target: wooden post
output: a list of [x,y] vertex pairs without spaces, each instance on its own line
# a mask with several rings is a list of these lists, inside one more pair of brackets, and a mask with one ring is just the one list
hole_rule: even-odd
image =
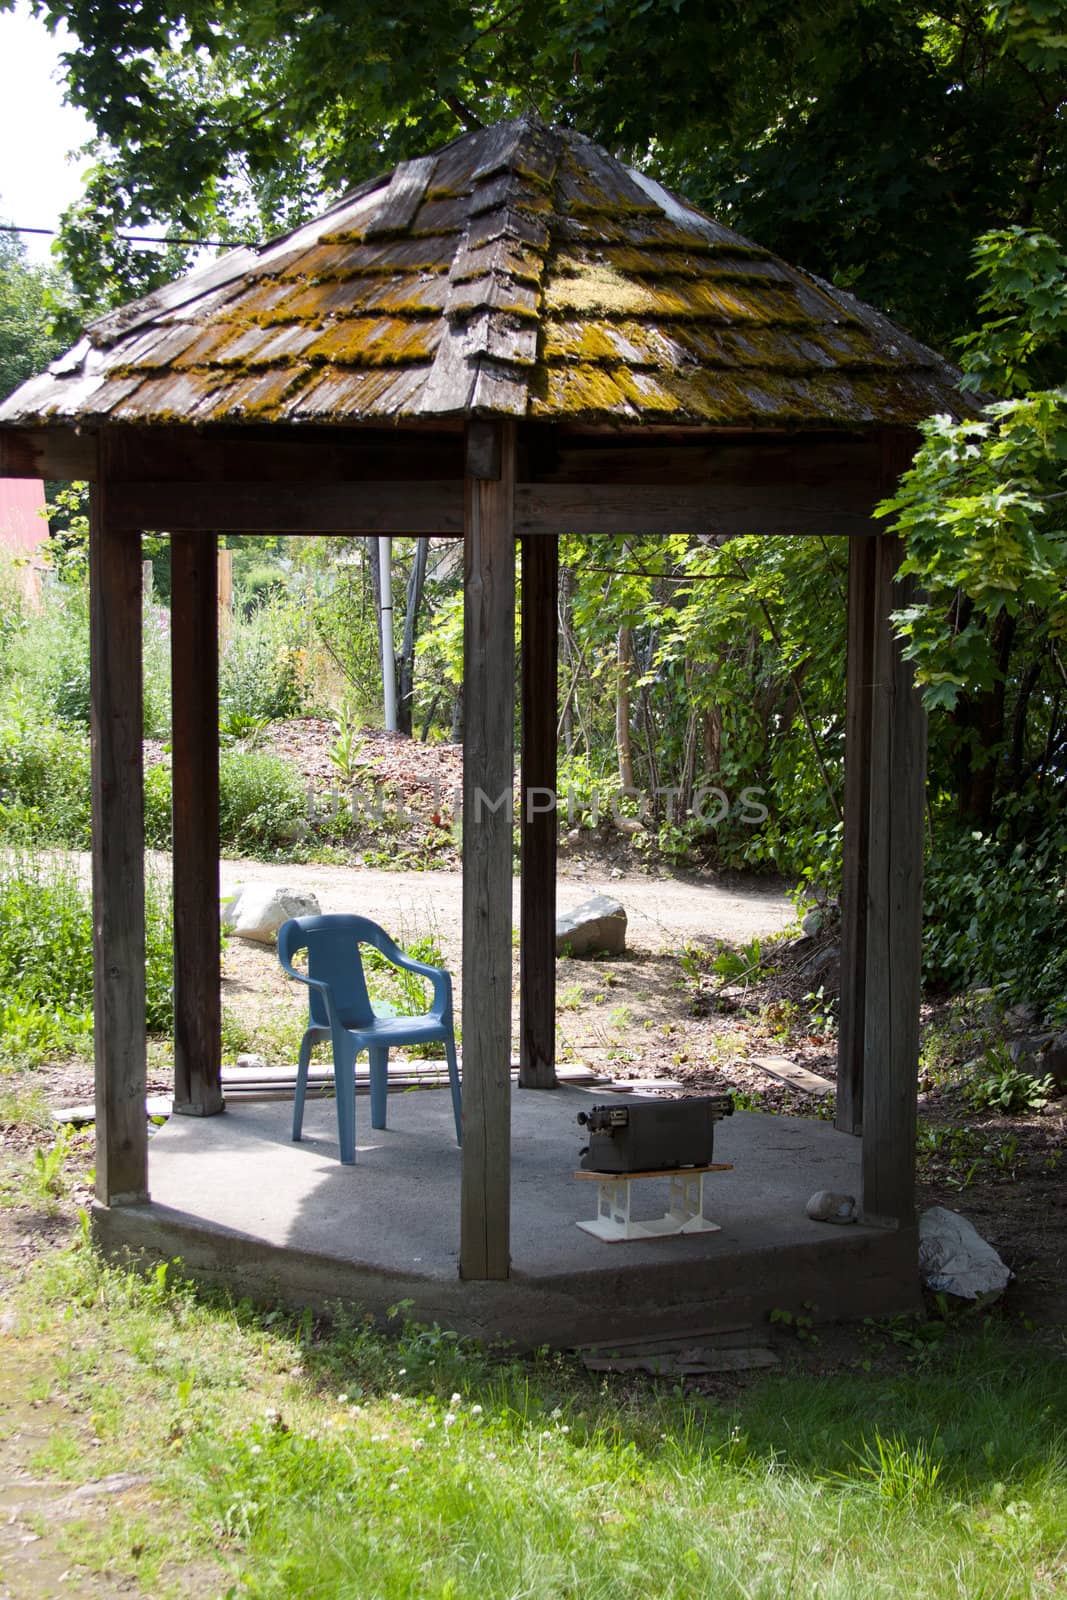
[[848,630],[846,665],[846,717],[844,825],[841,901],[841,973],[836,1110],[836,1127],[855,1136],[863,1130],[863,1069],[870,788],[871,726],[876,538],[856,534],[849,539]]
[[901,552],[898,539],[882,536],[875,539],[874,622],[864,1040],[865,1065],[862,1156],[864,1220],[887,1227],[913,1224],[921,959],[923,836],[926,748],[926,718],[909,663],[904,660],[888,619],[890,611],[910,603],[914,586],[893,583]]
[[90,562],[93,946],[94,950],[94,1040],[96,1095],[96,1196],[108,1207],[147,1199],[144,853],[143,818],[142,595],[141,541],[138,533],[117,527],[109,516],[106,459],[102,450],[97,481],[90,490]]
[[468,425],[468,460],[465,490],[463,909],[463,1131],[460,1272],[467,1279],[505,1279],[510,1267],[510,1121],[512,828],[514,767],[514,548],[515,424],[475,422]]
[[525,1088],[549,1089],[558,1086],[555,1071],[555,940],[558,813],[556,807],[557,757],[556,734],[558,641],[558,538],[546,536],[522,540],[522,626],[521,635],[522,695],[521,801],[520,1030],[519,1086]]
[[172,534],[172,689],[175,1071],[174,1112],[189,1115],[213,1115],[224,1109],[221,1085],[221,1002],[220,979],[217,567],[215,538],[204,534]]

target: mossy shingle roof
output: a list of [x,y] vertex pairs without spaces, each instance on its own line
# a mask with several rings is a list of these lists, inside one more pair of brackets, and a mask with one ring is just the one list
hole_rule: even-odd
[[260,248],[243,248],[94,323],[78,346],[0,406],[0,423],[284,423],[325,424],[481,414],[559,420],[745,427],[911,425],[934,411],[967,411],[955,369],[867,306],[790,266],[620,163],[582,135],[525,117],[465,136],[352,194],[314,221]]

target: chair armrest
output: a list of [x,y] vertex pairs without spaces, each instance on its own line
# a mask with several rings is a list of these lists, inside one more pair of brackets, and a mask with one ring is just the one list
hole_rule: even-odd
[[284,971],[290,978],[307,986],[327,993],[329,987],[324,981],[312,979],[309,975],[298,971],[279,954],[279,963]]
[[327,1014],[332,1028],[344,1029],[335,1008],[330,985],[322,980],[316,980],[294,969],[283,959],[279,957],[280,964],[289,977],[321,994],[325,1002]]

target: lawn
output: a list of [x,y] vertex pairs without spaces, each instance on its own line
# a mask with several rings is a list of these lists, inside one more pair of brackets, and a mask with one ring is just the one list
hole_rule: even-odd
[[[588,1374],[570,1355],[544,1350],[528,1360],[410,1323],[402,1306],[384,1331],[350,1313],[329,1322],[202,1294],[165,1267],[145,1279],[100,1262],[76,1227],[68,1244],[42,1248],[9,1287],[1,1343],[6,1503],[39,1540],[0,1547],[0,1580],[15,1593],[350,1597],[362,1600],[580,1600],[895,1596],[1011,1600],[1063,1594],[1067,1583],[1067,1365],[1062,1334],[1026,1330],[1003,1315],[857,1329],[826,1348],[806,1336],[780,1374],[682,1387]],[[53,1513],[20,1513],[17,1468],[37,1479]],[[18,1587],[46,1560],[68,1573],[64,1584]],[[88,1484],[114,1488],[101,1502]]]

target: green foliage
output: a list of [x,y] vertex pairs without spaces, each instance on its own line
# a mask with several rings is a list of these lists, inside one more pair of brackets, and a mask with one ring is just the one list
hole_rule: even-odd
[[1051,1076],[1038,1079],[1017,1066],[1003,1045],[990,1051],[964,1090],[967,1103],[977,1110],[989,1109],[1011,1114],[1044,1109],[1054,1088]]
[[961,691],[988,692],[1007,672],[995,623],[1008,618],[1013,630],[1024,630],[1028,655],[1059,661],[1058,644],[1067,634],[1067,522],[1067,397],[1062,387],[1034,387],[1039,374],[1062,385],[1067,368],[1067,256],[1051,238],[1017,229],[983,235],[976,250],[984,325],[966,341],[966,363],[973,379],[1010,397],[986,406],[981,420],[956,423],[941,415],[923,425],[924,444],[896,494],[880,508],[908,545],[902,572],[916,574],[925,592],[924,601],[897,614],[897,621],[930,707],[954,707]]
[[18,689],[9,689],[0,695],[0,837],[17,842],[48,841],[85,848],[90,838],[90,755],[87,731],[58,722]]
[[223,712],[220,718],[219,731],[220,744],[224,746],[239,744],[248,749],[260,747],[266,740],[270,725],[269,719],[237,710],[229,710]]
[[[672,539],[570,539],[563,541],[562,719],[571,747],[561,761],[561,789],[574,791],[587,813],[597,792],[602,816],[617,802],[617,781],[608,777],[617,753],[615,737],[620,629],[628,630],[633,656],[629,692],[634,781],[642,796],[621,809],[640,810],[649,833],[671,857],[694,851],[724,865],[829,873],[839,849],[838,823],[843,766],[844,555],[841,542],[742,537],[720,547],[680,536]],[[826,605],[827,594],[839,596],[841,605]]]
[[75,587],[86,582],[88,567],[89,512],[89,484],[83,480],[50,485],[47,506],[49,525],[49,536],[44,547],[46,558],[62,583]]
[[[0,860],[0,1058],[34,1063],[51,1056],[85,1052],[91,1046],[93,978],[91,895],[73,860],[8,849]],[[172,956],[170,892],[150,874],[146,888],[146,972],[148,1029],[163,1032],[172,1022]]]
[[[417,1014],[425,1010],[431,997],[429,982],[418,975],[393,966],[385,957],[368,945],[362,953],[371,998],[395,1009],[398,1014]],[[394,934],[397,943],[411,958],[436,967],[447,967],[436,929],[412,939],[408,938],[401,925]],[[442,1053],[438,1046],[431,1053],[438,1055]]]
[[855,1452],[856,1460],[851,1474],[846,1475],[871,1486],[878,1495],[893,1503],[911,1505],[918,1503],[929,1504],[934,1498],[942,1470],[936,1436],[931,1442],[921,1438],[913,1442],[898,1434],[885,1438],[876,1428],[873,1440],[864,1440],[860,1449]]
[[467,130],[528,106],[581,129],[675,184],[763,243],[872,299],[921,332],[943,338],[963,329],[969,309],[967,252],[980,230],[1021,218],[1055,230],[1064,202],[1062,27],[1053,0],[985,0],[971,7],[835,0],[807,9],[764,0],[742,7],[719,0],[514,0],[480,0],[462,8],[447,0],[350,0],[305,8],[298,27],[283,0],[162,2],[116,14],[72,0],[57,0],[48,13],[67,22],[75,37],[67,56],[73,99],[88,110],[102,138],[84,200],[67,221],[64,249],[82,288],[95,297],[117,279],[130,291],[158,282],[184,257],[120,243],[118,223],[168,219],[177,233],[255,238],[266,228],[290,225],[353,184]]
[[329,751],[329,759],[339,778],[350,785],[357,777],[365,764],[360,754],[363,742],[349,709],[344,707],[334,722],[335,736]]
[[220,758],[220,834],[224,850],[255,855],[274,854],[292,844],[303,832],[307,798],[299,774],[278,756],[268,752],[233,750],[223,751]]
[[0,232],[0,401],[23,381],[39,372],[61,352],[62,345],[52,332],[49,295],[58,296],[61,292],[61,280],[56,270],[30,265],[25,249],[16,235]]
[[221,712],[224,717],[239,716],[272,720],[297,716],[302,709],[305,689],[303,676],[304,656],[299,644],[299,623],[297,614],[286,599],[274,599],[254,609],[247,618],[236,623],[221,655],[219,691]]
[[377,615],[366,561],[353,559],[338,563],[329,572],[318,574],[313,613],[316,635],[343,676],[354,709],[376,707],[381,697],[381,673]]
[[[89,606],[87,581],[84,570],[79,578],[46,584],[40,609],[23,613],[6,649],[0,648],[0,680],[18,680],[17,701],[41,718],[88,729],[90,714]],[[148,600],[143,609],[143,711],[146,736],[159,738],[169,732],[170,706],[169,614]],[[72,573],[76,568],[68,563],[65,570]]]
[[1005,1002],[1031,1000],[1053,1017],[1067,1018],[1067,946],[1063,934],[1067,912],[1067,825],[1050,823],[1027,843],[1011,843],[978,833],[945,831],[927,870],[925,885],[924,978],[930,984],[953,992],[974,983],[993,984]]
[[[220,842],[223,853],[268,858],[288,853],[306,831],[307,796],[299,775],[292,766],[273,753],[236,746],[222,749],[219,764],[220,806]],[[171,768],[169,758],[148,769],[145,778],[145,834],[147,846],[165,850],[171,845]]]

